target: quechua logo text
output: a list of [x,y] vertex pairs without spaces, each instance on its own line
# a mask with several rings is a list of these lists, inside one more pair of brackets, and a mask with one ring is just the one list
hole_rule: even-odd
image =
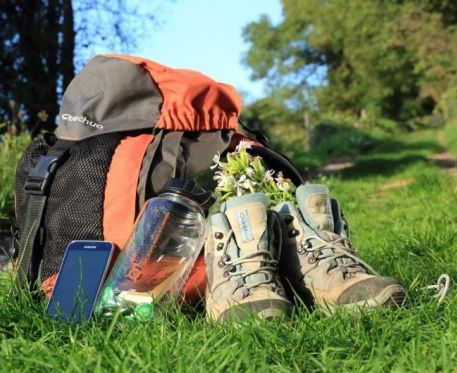
[[62,114],[62,119],[71,122],[78,122],[83,124],[86,126],[93,128],[100,129],[104,129],[103,125],[91,120],[85,116],[80,116],[68,114],[64,113],[66,114]]

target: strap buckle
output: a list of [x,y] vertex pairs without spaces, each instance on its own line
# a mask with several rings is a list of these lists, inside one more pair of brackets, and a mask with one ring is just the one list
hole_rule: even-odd
[[37,164],[31,171],[27,177],[24,187],[25,191],[29,192],[30,194],[37,195],[44,195],[48,194],[51,180],[55,173],[58,167],[59,163],[60,157],[56,156],[46,155],[42,155],[39,159]]

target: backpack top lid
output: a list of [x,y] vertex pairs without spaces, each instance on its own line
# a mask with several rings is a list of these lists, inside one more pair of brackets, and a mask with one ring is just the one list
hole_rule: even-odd
[[196,71],[170,68],[140,57],[113,54],[96,56],[90,60],[82,71],[71,81],[64,94],[59,116],[59,124],[55,132],[56,136],[61,139],[77,141],[101,134],[113,132],[150,129],[154,128],[176,131],[205,131],[227,129],[236,131],[238,124],[238,116],[242,106],[241,98],[234,88],[227,84],[219,83]]

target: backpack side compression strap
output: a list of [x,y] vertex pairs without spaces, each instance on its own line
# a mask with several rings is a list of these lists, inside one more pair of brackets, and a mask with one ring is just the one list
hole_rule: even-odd
[[43,213],[45,209],[51,184],[58,167],[63,163],[73,142],[69,141],[59,140],[50,148],[47,154],[40,157],[36,166],[32,169],[27,178],[25,183],[24,188],[29,197],[28,201],[25,224],[21,237],[19,248],[19,258],[17,267],[18,281],[21,288],[26,288],[29,282],[33,283],[38,278],[38,263],[37,252],[42,246],[44,241],[42,223]]

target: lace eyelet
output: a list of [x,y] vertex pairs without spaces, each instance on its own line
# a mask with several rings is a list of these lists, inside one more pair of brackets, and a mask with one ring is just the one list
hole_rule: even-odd
[[346,269],[348,268],[342,268],[341,271],[342,269],[342,273],[343,279],[347,279],[349,274],[348,270]]
[[308,263],[311,264],[315,264],[317,260],[315,259],[317,258],[311,257],[308,259]]
[[300,233],[301,232],[295,229],[293,229],[288,232],[288,236],[289,238],[293,238],[299,235]]
[[218,261],[218,266],[219,268],[223,268],[225,265],[225,263],[221,260]]
[[215,235],[214,235],[216,239],[222,239],[223,237],[224,236],[222,232],[216,232]]
[[217,250],[219,251],[223,249],[224,248],[224,244],[223,243],[219,243],[216,247]]
[[291,215],[287,215],[283,220],[286,225],[288,225],[294,220],[294,216]]
[[230,259],[231,259],[229,255],[226,254],[222,256],[221,261],[226,262],[230,261]]

